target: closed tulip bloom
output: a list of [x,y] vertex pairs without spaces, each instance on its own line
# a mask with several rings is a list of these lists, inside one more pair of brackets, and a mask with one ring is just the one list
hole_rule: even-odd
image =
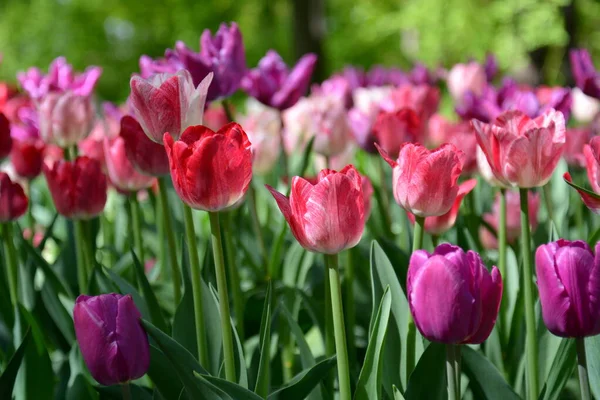
[[212,74],[207,75],[195,89],[190,73],[186,70],[181,70],[174,74],[156,74],[147,79],[136,76],[132,77],[130,83],[131,90],[130,103],[136,118],[149,138],[157,143],[162,143],[163,134],[168,132],[177,140],[182,132],[190,126],[202,124],[204,108],[208,89],[212,79]]
[[565,139],[565,122],[563,114],[552,109],[539,117],[532,120],[520,111],[512,111],[503,113],[491,125],[472,119],[472,124],[477,134],[477,140],[496,178],[504,185],[522,188],[529,188],[542,186],[547,183],[560,159],[564,149]]
[[425,141],[430,146],[439,146],[444,143],[450,143],[456,146],[464,154],[463,163],[463,174],[469,175],[477,171],[477,150],[478,148],[476,136],[469,123],[464,121],[454,122],[447,120],[439,114],[435,114],[429,119],[428,126],[428,130]]
[[466,64],[456,64],[449,72],[447,78],[447,83],[448,89],[452,97],[456,102],[460,102],[467,91],[479,96],[481,95],[488,81],[485,66],[473,61]]
[[423,136],[427,128],[427,121],[437,112],[440,101],[440,92],[438,88],[430,85],[417,85],[405,84],[393,90],[387,98],[382,101],[380,105],[382,109],[389,112],[393,112],[405,108],[413,109],[421,122],[421,136]]
[[[473,190],[477,182],[477,179],[470,179],[459,185],[459,189],[455,201],[451,208],[447,213],[440,216],[434,216],[425,218],[424,231],[431,235],[440,235],[451,229],[455,224],[462,201],[467,194]],[[413,225],[415,222],[415,216],[411,213],[407,213],[408,218]]]
[[47,143],[56,144],[63,148],[75,145],[90,133],[94,122],[95,114],[91,97],[78,95],[71,91],[61,93],[48,93],[41,101],[38,108],[39,124],[39,130],[41,138]]
[[84,156],[79,156],[75,161],[57,161],[52,164],[44,164],[43,169],[55,206],[59,214],[72,219],[90,219],[102,213],[107,199],[107,179],[102,170],[99,162]]
[[11,180],[7,173],[3,172],[0,172],[0,222],[9,222],[17,219],[27,211],[28,207],[28,199],[24,192],[22,186],[18,183]]
[[41,173],[44,156],[45,144],[39,139],[30,139],[28,140],[14,140],[11,152],[11,162],[18,176],[30,180],[36,177]]
[[592,138],[592,133],[590,129],[586,128],[568,128],[566,131],[566,139],[564,153],[564,157],[567,163],[571,166],[582,168],[586,168],[586,158],[583,151],[585,147]]
[[290,71],[278,53],[273,50],[269,50],[265,56],[259,62],[257,68],[250,71],[242,81],[242,88],[251,96],[266,105],[280,110],[284,110],[294,105],[307,91],[313,71],[317,61],[316,55],[312,54],[306,54],[300,59],[294,68]]
[[600,99],[600,75],[594,66],[590,55],[588,51],[584,49],[574,49],[570,51],[570,59],[572,72],[577,86],[587,95],[595,98]]
[[376,140],[373,131],[373,127],[381,110],[380,103],[391,94],[391,88],[387,87],[376,87],[364,88],[360,87],[353,91],[353,99],[354,107],[348,113],[348,118],[351,129],[355,139],[359,146],[368,152],[373,153],[377,152],[374,144]]
[[97,120],[89,136],[77,144],[81,155],[84,155],[97,160],[102,164],[104,170],[106,171],[104,149],[104,137],[113,138],[119,135],[120,125],[120,120],[123,115],[123,112],[116,105],[109,102],[103,102],[103,118]]
[[142,174],[136,170],[133,164],[128,158],[124,139],[120,136],[115,138],[104,138],[104,152],[106,160],[106,164],[108,175],[112,184],[118,189],[123,192],[135,192],[150,187],[154,183],[155,177]]
[[179,197],[190,207],[201,210],[215,212],[231,207],[241,199],[248,189],[252,178],[252,157],[251,144],[246,134],[240,125],[236,123],[229,123],[216,132],[204,126],[193,126],[188,128],[176,142],[168,132],[164,136],[164,144],[169,160],[172,180]]
[[498,314],[503,288],[501,275],[495,265],[489,273],[479,255],[470,250],[466,253],[459,247],[448,244],[441,244],[431,254],[423,250],[414,251],[410,259],[407,280],[407,291],[410,310],[416,325],[423,336],[429,340],[449,344],[479,344],[486,340],[492,331]]
[[289,225],[292,232],[298,242],[307,250],[320,253],[331,254],[336,254],[345,249],[352,248],[360,241],[365,226],[365,205],[361,177],[358,172],[351,164],[338,172],[327,169],[322,170],[318,175],[317,180],[314,184],[303,178],[297,176],[292,179],[291,193],[289,198],[267,185]]
[[8,120],[4,114],[0,113],[0,161],[7,157],[11,153],[12,141],[11,135],[10,124]]
[[595,255],[586,242],[578,240],[574,241],[560,240],[543,245],[537,248],[535,259],[536,263],[537,283],[539,291],[543,320],[549,331],[560,337],[575,337],[579,338],[600,334],[600,305],[597,301],[600,297],[600,244],[596,244]]
[[125,150],[128,158],[138,172],[146,175],[155,176],[162,176],[170,174],[169,161],[164,146],[149,139],[145,134],[141,126],[136,119],[130,116],[125,116],[121,119],[120,126],[120,137],[124,140]]
[[373,127],[374,137],[379,146],[384,150],[392,157],[397,157],[403,144],[409,142],[419,142],[421,139],[420,135],[421,131],[421,122],[415,111],[407,107],[394,112],[387,112],[383,111],[379,114]]
[[97,296],[89,296],[81,295],[77,298],[73,312],[74,325],[76,336],[84,361],[94,379],[103,385],[108,386],[124,383],[141,377],[147,372],[150,362],[150,351],[148,337],[140,323],[141,315],[131,296],[111,293]]
[[281,123],[279,115],[277,111],[264,105],[253,99],[248,102],[246,108],[247,114],[240,118],[240,123],[244,128],[252,145],[253,163],[253,172],[257,174],[266,174],[271,170],[279,158],[281,150]]
[[462,171],[461,152],[454,145],[446,144],[432,151],[419,144],[408,143],[401,148],[397,160],[393,160],[384,150],[378,147],[380,154],[393,169],[393,191],[396,202],[407,211],[421,217],[439,216],[447,213],[453,205],[459,190],[458,179]]

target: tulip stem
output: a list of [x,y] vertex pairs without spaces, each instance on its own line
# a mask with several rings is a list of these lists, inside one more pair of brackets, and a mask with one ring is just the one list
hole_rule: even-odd
[[18,302],[18,261],[13,239],[13,231],[11,222],[7,222],[2,225],[3,240],[4,246],[5,267],[7,271],[8,278],[9,292],[12,306],[16,309]]
[[[506,222],[507,213],[506,192],[505,188],[500,188],[499,219],[499,223],[497,232],[498,252],[498,267],[503,280],[506,282],[508,278],[506,265],[507,247]],[[500,328],[501,339],[508,338],[510,331],[504,324],[504,317],[503,307],[505,302],[501,301],[501,310],[498,315],[498,324]],[[505,331],[505,335],[501,334]]]
[[527,366],[528,398],[531,400],[537,399],[539,393],[538,374],[538,344],[536,332],[534,295],[532,285],[533,274],[529,216],[528,199],[528,189],[521,187],[520,192],[521,224],[521,245],[523,265],[524,303],[525,309]]
[[459,400],[460,398],[459,390],[458,385],[458,372],[457,367],[459,363],[457,357],[456,345],[452,344],[446,344],[446,361],[447,377],[448,399],[451,400]]
[[[391,233],[391,215],[390,208],[389,195],[387,187],[387,181],[386,174],[384,166],[385,161],[382,157],[377,157],[378,159],[376,163],[378,168],[380,185],[380,195],[383,218],[385,226],[386,232]],[[400,227],[403,229],[405,227]]]
[[[163,176],[158,178],[160,201],[159,201],[163,220],[162,221],[163,230],[167,239],[169,261],[171,268],[172,279],[175,304],[179,304],[181,297],[181,274],[177,258],[177,251],[171,217],[171,213],[169,208],[167,190],[167,177]],[[161,262],[166,263],[164,259]]]
[[231,108],[230,103],[225,99],[223,99],[222,102],[222,106],[226,116],[228,122],[234,122],[234,117]]
[[217,288],[219,296],[219,304],[223,342],[223,349],[225,368],[226,379],[231,382],[236,382],[236,376],[235,361],[234,357],[232,331],[227,284],[223,253],[223,246],[220,229],[219,213],[215,212],[209,212],[211,231],[211,236],[217,284]]
[[351,389],[349,371],[349,363],[344,323],[344,315],[342,301],[341,285],[340,281],[338,265],[338,254],[332,255],[325,255],[330,285],[331,301],[335,341],[335,345],[337,358],[338,376],[340,395],[340,400],[351,400]]
[[195,322],[196,328],[196,336],[198,355],[198,360],[203,367],[208,367],[208,357],[206,341],[205,326],[203,307],[201,272],[201,268],[198,253],[192,210],[188,205],[184,204],[183,206],[186,237],[189,253],[189,259],[191,272]]
[[[335,345],[334,328],[332,310],[331,298],[330,275],[328,271],[328,262],[327,255],[324,255],[325,261],[324,288],[324,308],[325,330],[325,354],[328,358],[335,354]],[[325,380],[325,385],[331,393],[333,390],[334,372],[332,371]]]
[[132,398],[130,384],[129,382],[126,382],[121,385],[122,389],[122,394],[123,400],[131,400]]
[[346,251],[346,255],[345,282],[345,302],[346,328],[346,332],[348,344],[349,359],[353,369],[356,364],[356,357],[355,336],[354,331],[356,323],[356,309],[354,295],[355,268],[354,261],[354,256],[355,256],[353,248],[351,248]]
[[282,149],[281,154],[281,158],[283,169],[283,174],[286,178],[288,182],[288,186],[292,187],[291,186],[291,177],[289,174],[288,158],[285,146],[284,135],[284,123],[281,111],[280,113],[279,111],[280,128],[279,132]]
[[245,334],[244,327],[244,297],[241,288],[239,272],[235,257],[235,250],[233,241],[231,224],[232,216],[232,212],[227,212],[223,214],[223,230],[229,276],[231,280],[231,292],[233,296],[233,302],[236,325],[237,332],[241,342],[244,343]]
[[250,213],[254,231],[259,248],[259,251],[262,263],[264,267],[265,281],[267,281],[270,279],[269,272],[269,266],[265,244],[263,237],[257,210],[256,201],[256,191],[254,187],[251,182],[248,192],[248,206]]
[[90,249],[87,242],[88,240],[86,233],[85,221],[81,220],[74,220],[75,230],[75,238],[77,262],[78,280],[80,293],[85,294],[88,289],[88,282],[90,275],[92,266],[90,264],[89,253]]
[[145,257],[143,245],[142,232],[142,219],[140,207],[137,198],[137,192],[131,194],[130,199],[130,203],[132,219],[133,232],[135,248],[137,249],[137,256],[141,264],[142,268],[144,268]]
[[580,385],[581,395],[581,400],[591,400],[592,398],[590,392],[589,378],[587,370],[587,366],[585,346],[585,342],[583,337],[579,338],[576,338],[577,351],[578,359],[578,372]]

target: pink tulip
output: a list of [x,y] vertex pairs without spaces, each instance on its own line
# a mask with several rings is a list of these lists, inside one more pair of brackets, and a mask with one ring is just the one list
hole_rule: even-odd
[[184,130],[191,126],[201,125],[203,121],[203,114],[208,88],[212,79],[212,72],[195,88],[190,73],[186,70],[181,70],[174,74],[160,74],[154,75],[147,79],[135,76],[130,81],[131,90],[130,103],[136,118],[149,138],[157,143],[162,143],[164,133],[169,132],[176,141]]
[[486,340],[492,331],[498,314],[503,288],[502,279],[497,268],[493,267],[490,274],[478,254],[469,250],[466,254],[461,248],[448,244],[440,244],[432,254],[420,249],[413,253],[410,259],[407,280],[407,291],[410,310],[419,331],[427,340],[451,344],[478,344]]
[[124,140],[127,157],[134,166],[136,170],[145,175],[158,176],[168,175],[170,172],[168,158],[164,146],[149,139],[144,133],[142,128],[135,118],[128,115],[122,118],[120,122],[120,130],[119,134]]
[[374,189],[370,180],[366,175],[361,175],[362,193],[363,191],[364,206],[365,222],[367,221],[370,215],[372,206],[372,198],[374,193]]
[[600,136],[596,136],[590,140],[589,144],[584,145],[583,152],[584,154],[586,167],[587,171],[588,179],[592,188],[596,193],[600,194]]
[[403,108],[409,108],[415,111],[421,122],[421,136],[426,130],[428,121],[438,110],[440,99],[440,92],[438,88],[428,85],[415,85],[405,84],[392,91],[389,97],[382,101],[380,105],[384,111],[392,112],[397,111]]
[[102,164],[103,170],[106,170],[106,165],[104,151],[104,140],[106,137],[111,138],[118,136],[120,127],[119,122],[123,114],[123,112],[115,105],[109,102],[104,102],[103,107],[104,111],[103,118],[97,120],[89,136],[78,143],[78,147],[81,154],[93,159],[97,160]]
[[562,155],[565,142],[565,122],[563,114],[552,109],[539,117],[531,119],[520,111],[511,111],[501,114],[494,123],[488,124],[472,119],[472,125],[476,131],[478,144],[485,154],[488,162],[496,178],[504,185],[528,188],[543,186],[550,178]]
[[584,147],[589,142],[592,137],[591,130],[584,128],[571,128],[566,130],[566,138],[564,152],[564,157],[569,165],[581,168],[586,168],[586,158],[584,154]]
[[477,139],[475,133],[473,132],[469,123],[463,121],[455,123],[447,120],[439,114],[435,114],[430,119],[428,124],[427,143],[434,146],[438,146],[444,143],[450,143],[454,145],[463,152],[464,157],[463,162],[463,173],[468,175],[474,173],[477,169]]
[[307,180],[297,176],[292,179],[291,193],[289,198],[267,185],[289,225],[294,236],[305,249],[315,252],[329,254],[336,254],[345,249],[353,247],[359,242],[363,232],[365,223],[365,204],[360,174],[352,165],[348,165],[339,172],[327,169],[322,170],[317,177],[317,181],[314,185]]
[[253,172],[260,175],[268,173],[273,167],[279,158],[281,150],[281,139],[280,135],[281,127],[281,122],[277,111],[264,105],[253,99],[247,102],[246,111],[246,115],[242,116],[239,121],[244,128],[252,145],[253,161]]
[[106,159],[106,164],[108,175],[112,184],[118,189],[123,192],[135,192],[150,187],[154,182],[154,176],[144,175],[136,171],[133,164],[127,156],[125,141],[122,137],[109,138],[105,136],[104,141],[104,152]]
[[468,91],[478,96],[482,94],[484,89],[487,84],[487,76],[484,66],[476,62],[473,61],[466,64],[456,64],[449,72],[447,78],[447,83],[448,89],[454,101],[461,102],[464,96]]
[[461,151],[451,144],[446,144],[432,151],[421,145],[409,143],[403,146],[396,161],[391,158],[384,150],[377,146],[381,155],[393,169],[393,191],[396,202],[407,211],[421,217],[440,216],[445,214],[452,208],[459,191],[458,179],[462,171]]
[[587,123],[592,122],[594,118],[600,111],[600,101],[594,98],[583,93],[580,89],[576,87],[571,90],[573,100],[572,109],[572,114],[575,120],[582,123]]
[[90,96],[77,95],[74,91],[61,92],[53,92],[49,93],[41,99],[38,109],[40,137],[47,143],[54,144],[64,148],[75,145],[86,137],[91,131],[95,116],[92,100]]
[[401,147],[404,143],[411,142],[421,142],[421,122],[415,111],[407,107],[394,112],[381,112],[378,116],[373,128],[374,136],[376,143],[392,157],[397,157]]

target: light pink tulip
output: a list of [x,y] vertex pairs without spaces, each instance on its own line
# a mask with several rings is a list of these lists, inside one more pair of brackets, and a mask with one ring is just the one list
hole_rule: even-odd
[[468,92],[470,92],[477,96],[481,95],[487,83],[487,78],[484,66],[476,62],[473,61],[466,64],[456,64],[449,72],[447,78],[447,83],[448,89],[454,101],[461,102],[464,96]]
[[112,184],[121,191],[126,192],[134,192],[151,187],[155,180],[153,176],[145,175],[138,172],[127,156],[125,140],[119,136],[114,138],[104,137],[104,152],[106,160],[106,164],[108,175]]
[[75,145],[86,137],[91,131],[95,116],[95,112],[93,106],[91,97],[87,96],[79,95],[72,91],[65,92],[51,92],[42,98],[38,106],[39,126],[40,137],[47,143],[54,144],[64,148]]

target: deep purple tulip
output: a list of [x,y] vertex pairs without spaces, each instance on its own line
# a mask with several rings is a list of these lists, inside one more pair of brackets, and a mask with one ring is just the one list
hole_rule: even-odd
[[147,335],[139,322],[141,315],[130,295],[112,294],[89,296],[81,295],[77,298],[73,313],[75,332],[83,358],[92,376],[100,383],[107,386],[118,384],[142,377],[149,368],[150,357],[149,344]]
[[294,68],[290,71],[278,53],[273,50],[269,50],[265,56],[259,62],[258,67],[250,71],[242,81],[242,88],[250,95],[262,103],[266,105],[280,110],[284,110],[296,104],[300,97],[306,93],[311,77],[313,71],[317,61],[317,56],[313,54],[306,54],[300,59]]
[[461,248],[448,244],[440,244],[432,254],[420,249],[413,253],[410,260],[407,281],[407,288],[410,310],[416,325],[423,336],[429,340],[450,344],[481,343],[487,339],[493,329],[499,310],[503,287],[500,273],[495,266],[489,273],[478,254],[472,251],[464,252]]
[[595,255],[585,241],[569,241],[561,238],[557,241],[542,245],[536,250],[536,269],[543,319],[549,331],[558,336],[565,337],[582,337],[600,334],[600,243],[596,244]]
[[600,99],[600,75],[594,66],[590,55],[588,51],[584,49],[575,49],[570,51],[570,59],[573,76],[577,85],[586,95]]

